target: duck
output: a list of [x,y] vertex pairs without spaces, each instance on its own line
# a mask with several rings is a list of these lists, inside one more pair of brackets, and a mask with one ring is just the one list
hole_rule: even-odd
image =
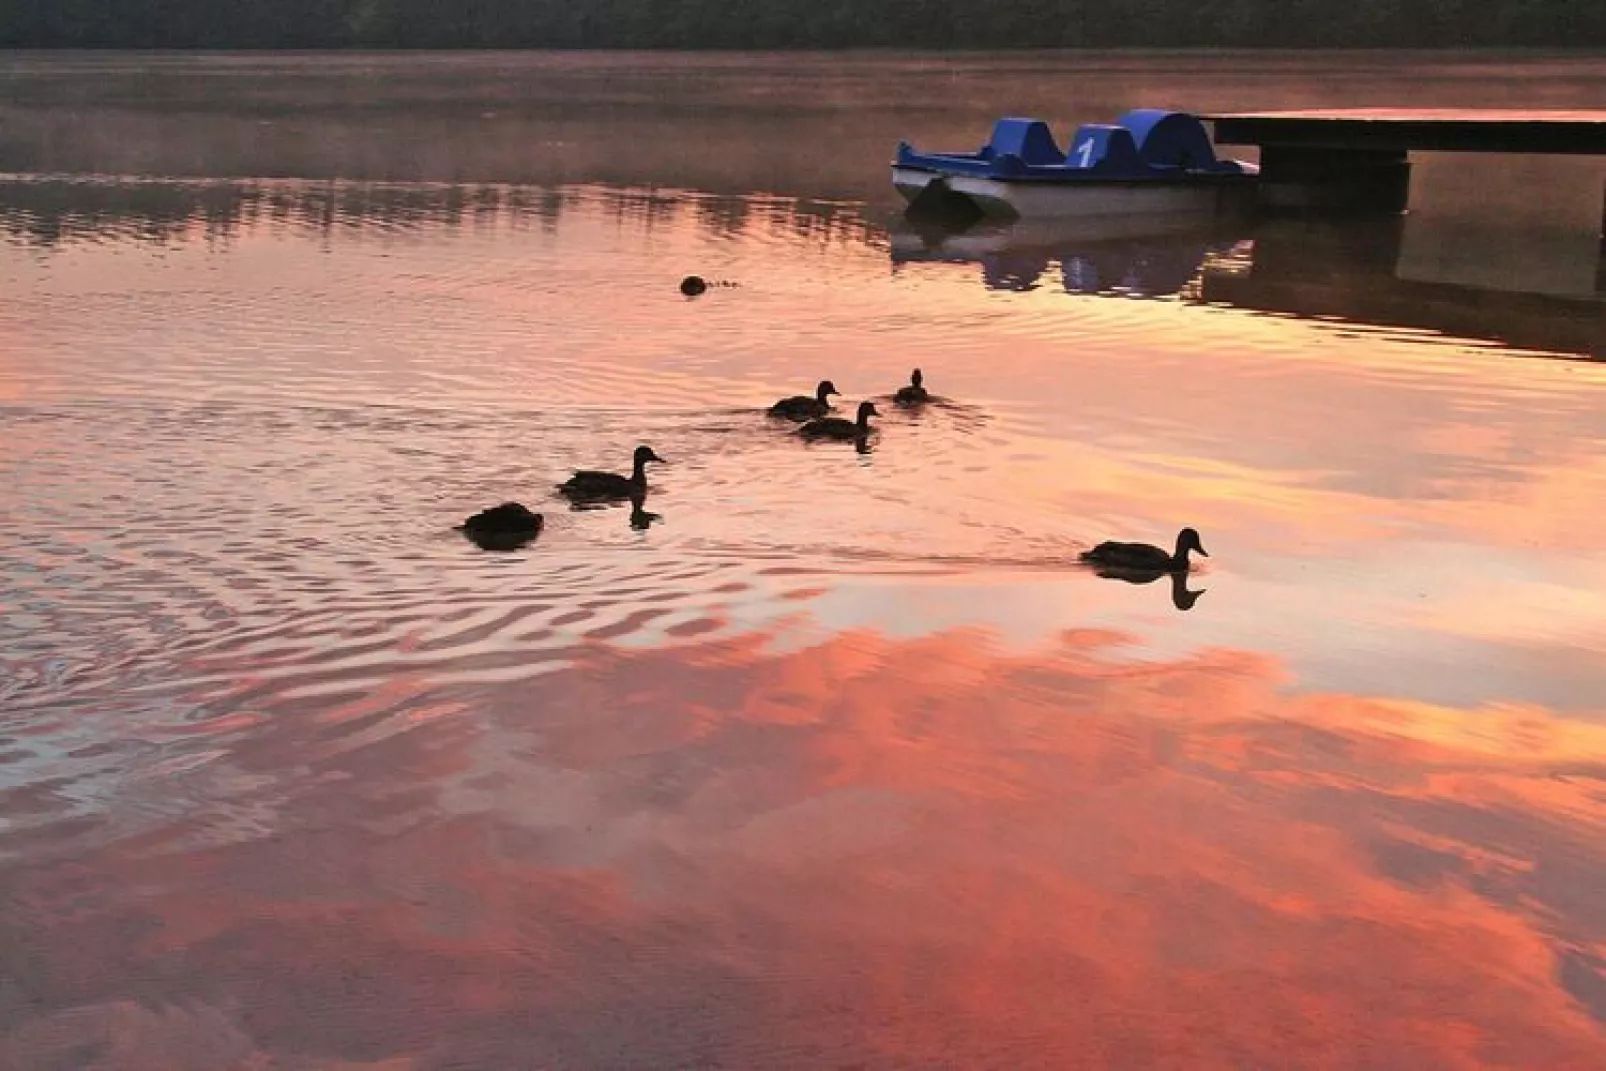
[[911,373],[909,385],[899,389],[894,396],[894,401],[899,404],[908,405],[924,403],[930,400],[929,392],[923,387],[923,375],[921,369],[915,368]]
[[858,406],[856,422],[839,417],[825,417],[809,421],[798,429],[799,434],[808,439],[827,438],[841,440],[863,440],[870,432],[869,417],[880,414],[873,402],[865,401]]
[[613,473],[597,471],[577,471],[570,479],[559,485],[559,492],[575,500],[603,500],[626,499],[646,491],[645,464],[651,462],[663,464],[667,463],[648,446],[642,444],[634,450],[632,474],[628,477]]
[[679,288],[681,293],[689,298],[700,295],[708,289],[708,284],[702,277],[695,275],[687,275],[681,282]]
[[542,530],[545,518],[517,502],[508,502],[478,512],[458,527],[464,535],[483,549],[515,549],[535,539]]
[[832,381],[823,379],[818,385],[814,396],[793,396],[778,401],[768,409],[768,415],[795,421],[805,421],[827,416],[832,409],[827,396],[840,394]]
[[1157,575],[1169,573],[1186,573],[1190,566],[1189,551],[1196,551],[1205,557],[1209,557],[1196,530],[1186,526],[1178,534],[1175,553],[1169,554],[1161,547],[1147,544],[1106,541],[1081,554],[1079,560],[1096,566],[1139,573],[1151,572]]

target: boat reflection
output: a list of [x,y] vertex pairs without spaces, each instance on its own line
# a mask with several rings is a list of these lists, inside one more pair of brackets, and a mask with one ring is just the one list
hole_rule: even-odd
[[[898,223],[889,235],[893,272],[924,264],[978,264],[985,288],[1009,291],[1058,289],[1070,295],[1165,297],[1311,319],[1420,330],[1534,351],[1599,359],[1606,356],[1606,253],[1596,237],[1494,227],[1468,230],[1463,221],[1453,232],[1441,221],[1403,217],[1372,221],[1263,220],[1229,229],[1144,231],[1141,221],[990,226],[947,233]],[[1489,270],[1490,262],[1511,265],[1505,272]],[[1478,262],[1479,272],[1467,270],[1469,256]]]
[[1028,291],[1057,284],[1067,293],[1159,297],[1179,294],[1198,276],[1202,262],[1211,256],[1230,255],[1240,243],[1238,237],[1185,221],[1170,224],[1127,218],[1104,220],[1066,220],[984,225],[957,232],[900,221],[889,236],[894,271],[912,263],[979,263],[984,285],[995,290]]

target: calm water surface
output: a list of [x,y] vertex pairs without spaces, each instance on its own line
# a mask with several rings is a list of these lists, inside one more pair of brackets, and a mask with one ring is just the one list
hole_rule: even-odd
[[[1063,125],[1143,104],[1254,108],[1352,104],[1601,107],[1606,62],[1539,58],[1253,57],[104,57],[0,58],[0,1066],[82,1068],[811,1068],[1156,1066],[1601,1067],[1606,1055],[1606,422],[1598,161],[1424,160],[1402,225],[1151,233],[919,233],[894,217],[883,168],[895,139],[967,146],[998,111],[1041,111]],[[945,404],[886,415],[868,449],[799,443],[761,409],[829,375],[852,403],[894,391],[917,363]],[[1184,591],[1105,580],[1073,565],[1076,552],[1109,536],[1168,543],[1188,523],[1212,554]],[[571,512],[550,490],[576,466],[622,468],[640,441],[668,458],[642,507]],[[546,533],[520,552],[485,554],[452,529],[469,512],[514,497],[545,511]],[[731,283],[688,302],[675,287],[688,270]]]

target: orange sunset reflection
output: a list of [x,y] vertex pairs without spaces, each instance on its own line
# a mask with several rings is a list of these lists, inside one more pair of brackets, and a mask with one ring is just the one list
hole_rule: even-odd
[[[798,649],[762,634],[639,653],[599,644],[574,649],[568,668],[477,696],[477,715],[452,711],[454,688],[432,697],[443,715],[343,748],[317,748],[326,719],[277,716],[255,726],[254,751],[312,756],[295,792],[252,787],[245,768],[212,775],[221,798],[166,837],[129,839],[71,863],[41,863],[7,875],[4,947],[18,996],[48,1011],[0,1045],[3,1058],[29,1067],[94,1038],[116,1067],[202,1068],[222,1052],[239,1061],[308,1060],[327,1066],[601,1066],[627,1051],[644,1066],[796,1066],[870,1057],[880,1066],[1263,1065],[1596,1066],[1606,1050],[1600,968],[1606,917],[1583,896],[1604,863],[1606,729],[1530,706],[1469,708],[1291,691],[1275,658],[1222,648],[1141,665],[1124,659],[1119,633],[1071,630],[1035,652],[1008,652],[982,630],[899,641],[862,629]],[[205,847],[207,826],[243,806],[257,812],[262,833]],[[137,1009],[117,999],[137,974],[147,995]]]
[[[3,58],[21,97],[0,109],[10,171],[0,183],[0,877],[0,1071],[915,1069],[1606,1066],[1606,470],[1599,164],[1420,159],[1404,217],[1362,221],[1089,219],[941,232],[903,217],[886,171],[895,144],[969,145],[1007,105],[1043,112],[1061,133],[1143,102],[1206,108],[1499,107],[1518,89],[1570,110],[1600,97],[1606,68],[1575,58],[1203,56],[512,55]],[[1192,526],[1210,551],[1184,574],[1104,576],[1079,555],[1104,539],[1169,545]],[[813,442],[769,407],[831,378],[841,415],[880,403],[864,442]],[[641,443],[663,458],[619,505],[578,509],[558,489],[578,470],[625,471]],[[463,520],[504,501],[543,515],[539,538],[493,552],[464,536]],[[896,404],[916,364],[935,399]]]

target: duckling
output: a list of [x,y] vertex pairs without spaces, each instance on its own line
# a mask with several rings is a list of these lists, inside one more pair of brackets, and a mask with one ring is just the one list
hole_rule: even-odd
[[667,463],[648,446],[643,445],[634,450],[632,475],[628,477],[613,473],[596,471],[578,471],[568,480],[559,486],[559,492],[575,500],[608,500],[629,498],[636,494],[645,492],[646,484],[644,467],[647,462]]
[[508,502],[486,509],[468,518],[459,528],[467,537],[483,549],[511,550],[530,542],[540,534],[544,521],[543,517],[517,502]]
[[818,384],[815,396],[794,396],[780,400],[769,408],[768,415],[800,422],[823,417],[829,414],[831,407],[827,396],[841,394],[830,380],[823,380]]
[[863,440],[871,430],[868,421],[870,416],[880,415],[873,402],[865,401],[858,406],[857,421],[852,421],[839,417],[825,417],[807,422],[798,429],[799,434],[809,439],[824,438],[843,440]]
[[1189,552],[1195,551],[1208,558],[1195,528],[1187,527],[1178,532],[1175,554],[1168,554],[1161,548],[1155,545],[1106,541],[1080,555],[1080,561],[1106,568],[1136,572],[1171,573],[1187,571],[1190,567]]
[[906,405],[920,404],[930,400],[929,392],[923,387],[923,376],[919,367],[912,370],[909,385],[899,389],[894,396],[894,401],[899,404]]

